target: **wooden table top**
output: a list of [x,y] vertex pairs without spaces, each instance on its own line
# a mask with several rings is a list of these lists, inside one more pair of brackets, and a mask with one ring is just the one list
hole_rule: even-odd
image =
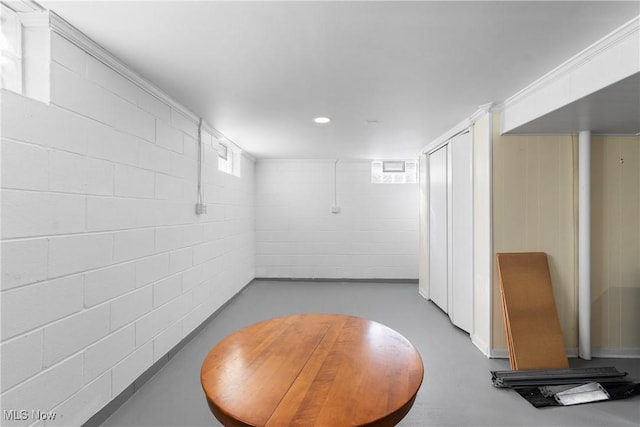
[[226,426],[289,426],[293,425],[316,426],[387,426],[396,424],[409,412],[423,378],[423,364],[420,355],[409,341],[397,332],[381,324],[361,318],[334,314],[300,314],[266,320],[246,327],[226,337],[213,348],[204,360],[201,371],[201,382],[211,409],[216,418]]

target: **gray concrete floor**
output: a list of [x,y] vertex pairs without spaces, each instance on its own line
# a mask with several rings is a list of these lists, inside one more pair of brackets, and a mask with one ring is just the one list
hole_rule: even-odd
[[[494,388],[491,384],[489,371],[509,369],[508,359],[487,359],[471,342],[468,335],[451,324],[447,316],[433,304],[419,296],[416,284],[390,283],[259,281],[253,282],[131,398],[103,423],[104,427],[119,426],[220,426],[206,404],[199,380],[201,363],[210,349],[225,336],[242,327],[267,318],[302,312],[331,312],[361,316],[389,326],[408,338],[422,355],[425,369],[424,380],[412,409],[399,425],[408,426],[640,426],[640,397],[617,401],[602,402],[576,406],[536,409],[514,391]],[[640,359],[595,359],[588,362],[572,358],[571,367],[613,366],[628,372],[635,380],[640,380]]]

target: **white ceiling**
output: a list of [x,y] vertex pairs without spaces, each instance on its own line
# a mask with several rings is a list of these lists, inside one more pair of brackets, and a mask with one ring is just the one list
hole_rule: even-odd
[[[149,1],[39,2],[48,7],[257,158],[412,158],[424,146],[476,110],[479,105],[503,100],[640,13],[640,2],[547,1],[449,2],[424,1],[296,2]],[[311,120],[321,114],[334,118],[330,125],[317,125]]]

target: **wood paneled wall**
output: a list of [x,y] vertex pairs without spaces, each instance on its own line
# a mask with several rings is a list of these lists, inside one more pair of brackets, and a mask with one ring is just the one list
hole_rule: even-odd
[[[499,134],[500,124],[498,115],[494,115],[493,152],[493,228],[494,252],[544,251],[548,254],[554,294],[566,347],[570,349],[577,347],[577,315],[576,228],[574,173],[575,168],[574,143],[570,135],[554,136],[515,136]],[[493,349],[505,349],[506,345],[497,275],[494,269],[493,286]]]
[[607,136],[603,137],[593,136],[592,141],[592,251],[592,343],[595,355],[611,355],[638,354],[640,350],[640,137]]

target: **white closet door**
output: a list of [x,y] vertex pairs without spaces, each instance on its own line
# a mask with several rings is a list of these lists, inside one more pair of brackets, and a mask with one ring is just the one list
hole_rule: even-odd
[[447,313],[448,307],[448,276],[447,272],[448,244],[447,197],[447,157],[448,147],[444,146],[429,155],[429,276],[429,298]]
[[449,302],[451,320],[455,325],[468,332],[472,332],[473,322],[473,195],[472,171],[473,151],[471,133],[455,136],[449,145],[451,159],[451,169],[450,218],[451,222],[450,249],[450,296],[453,300]]

